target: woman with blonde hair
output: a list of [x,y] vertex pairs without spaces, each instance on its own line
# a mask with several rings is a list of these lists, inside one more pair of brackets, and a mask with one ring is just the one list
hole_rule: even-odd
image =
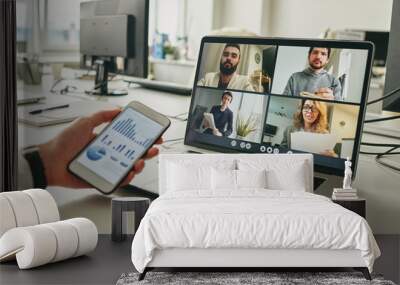
[[[299,109],[294,115],[293,125],[288,127],[284,132],[282,141],[280,146],[287,148],[291,148],[291,133],[302,131],[307,132],[319,133],[324,134],[329,133],[328,118],[327,106],[324,102],[307,99],[303,99],[300,104]],[[337,156],[333,150],[327,150],[320,154],[332,156]]]

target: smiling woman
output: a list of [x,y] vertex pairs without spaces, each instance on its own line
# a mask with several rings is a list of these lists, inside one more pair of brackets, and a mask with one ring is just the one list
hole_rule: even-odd
[[312,100],[307,100],[303,99],[300,104],[299,109],[294,115],[293,125],[288,127],[284,132],[282,141],[281,146],[291,148],[291,134],[294,132],[303,131],[307,132],[320,133],[324,134],[329,133],[328,126],[327,108],[326,103]]
[[0,141],[0,192],[16,190],[17,183],[16,179],[17,161],[17,138],[16,98],[15,62],[15,12],[15,0],[7,0],[5,1],[0,1],[0,69],[4,72],[0,72],[0,135],[2,139]]
[[302,128],[306,131],[321,133],[328,133],[327,112],[327,107],[325,103],[317,101],[311,100],[302,100],[301,109],[296,114],[294,120],[294,125],[298,128]]
[[[327,103],[319,101],[307,99],[302,99],[298,110],[293,117],[293,124],[287,127],[283,134],[283,138],[281,144],[282,147],[293,148],[292,137],[294,133],[300,132],[304,132],[320,134],[328,134],[330,133],[328,121],[328,108]],[[332,149],[327,149],[318,153],[329,156],[337,157],[339,152],[339,145]]]

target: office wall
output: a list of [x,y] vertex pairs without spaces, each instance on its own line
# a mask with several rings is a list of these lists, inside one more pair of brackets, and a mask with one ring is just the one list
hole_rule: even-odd
[[[221,101],[221,100],[222,92],[216,92],[215,90],[211,89],[206,89],[202,90],[202,96],[196,96],[195,99],[193,106],[197,106],[197,105],[209,107],[210,108],[215,105],[219,105]],[[235,100],[236,110],[238,107],[238,100]],[[217,94],[215,93],[220,93],[221,95]],[[233,107],[231,106],[231,108],[235,108]]]
[[392,0],[382,0],[378,1],[374,0],[326,0],[322,1],[310,0],[273,0],[270,12],[264,11],[263,17],[270,17],[271,24],[269,32],[271,36],[300,37],[315,37],[328,28],[335,29],[343,29],[347,28],[381,30],[389,30],[391,17]]
[[339,142],[341,142],[341,138],[352,138],[353,140],[357,125],[357,121],[359,110],[359,106],[347,105],[335,105],[332,115],[330,127],[331,129],[331,133],[334,133],[337,137]]
[[265,1],[261,0],[252,0],[248,1],[238,0],[214,0],[215,13],[214,16],[214,29],[220,29],[225,27],[234,28],[239,28],[251,32],[258,34],[261,34],[261,30],[263,19],[263,15],[265,12],[263,8],[266,4],[263,2],[268,2],[269,0]]
[[277,133],[273,137],[265,138],[264,137],[264,141],[267,141],[273,144],[281,144],[283,138],[283,134],[287,127],[293,125],[293,117],[298,108],[299,100],[289,100],[284,97],[271,97],[269,104],[269,108],[266,123],[272,125],[277,126]]
[[189,47],[193,47],[189,51],[188,58],[197,58],[199,50],[201,39],[203,36],[208,34],[208,31],[212,30],[212,25],[213,9],[213,0],[200,1],[194,0],[189,0],[187,3],[187,12],[188,14],[186,19],[187,25],[186,30],[188,37],[188,43]]
[[362,94],[362,90],[364,78],[365,69],[361,68],[366,65],[367,57],[367,51],[350,50],[351,54],[351,63],[349,67],[347,82],[348,89],[347,90],[347,96],[345,100],[355,102],[359,101],[360,94]]
[[301,71],[305,69],[308,65],[307,61],[308,49],[306,46],[305,48],[299,47],[279,47],[278,51],[272,87],[272,93],[282,94],[285,88],[290,77],[293,73]]
[[213,28],[218,29],[224,27],[240,27],[264,36],[305,37],[315,37],[328,28],[337,29],[353,28],[379,30],[389,30],[390,26],[392,3],[393,0],[383,0],[379,1],[373,0],[326,0],[322,1],[312,0],[252,0],[245,2],[238,0],[215,0],[215,11]]

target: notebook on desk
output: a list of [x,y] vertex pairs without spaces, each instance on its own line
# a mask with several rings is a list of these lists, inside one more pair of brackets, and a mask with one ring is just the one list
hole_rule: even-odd
[[[106,110],[111,110],[116,108],[116,106],[109,103],[104,102],[92,101],[74,101],[66,103],[64,102],[54,102],[43,104],[39,104],[23,107],[18,109],[18,121],[30,125],[40,127],[70,122],[80,117],[89,115],[99,111]],[[69,106],[65,108],[51,110],[43,112],[39,114],[30,114],[30,112],[35,110],[49,108],[61,105],[63,104],[68,104]]]

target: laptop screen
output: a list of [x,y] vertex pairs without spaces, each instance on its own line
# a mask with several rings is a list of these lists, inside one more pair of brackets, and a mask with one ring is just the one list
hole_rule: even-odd
[[370,75],[373,45],[367,42],[252,38],[204,37],[202,43],[200,52],[184,144],[224,152],[277,153],[299,153],[306,152],[314,154],[315,169],[320,172],[339,175],[343,175],[344,161],[348,156],[352,160],[354,173],[357,160]]

